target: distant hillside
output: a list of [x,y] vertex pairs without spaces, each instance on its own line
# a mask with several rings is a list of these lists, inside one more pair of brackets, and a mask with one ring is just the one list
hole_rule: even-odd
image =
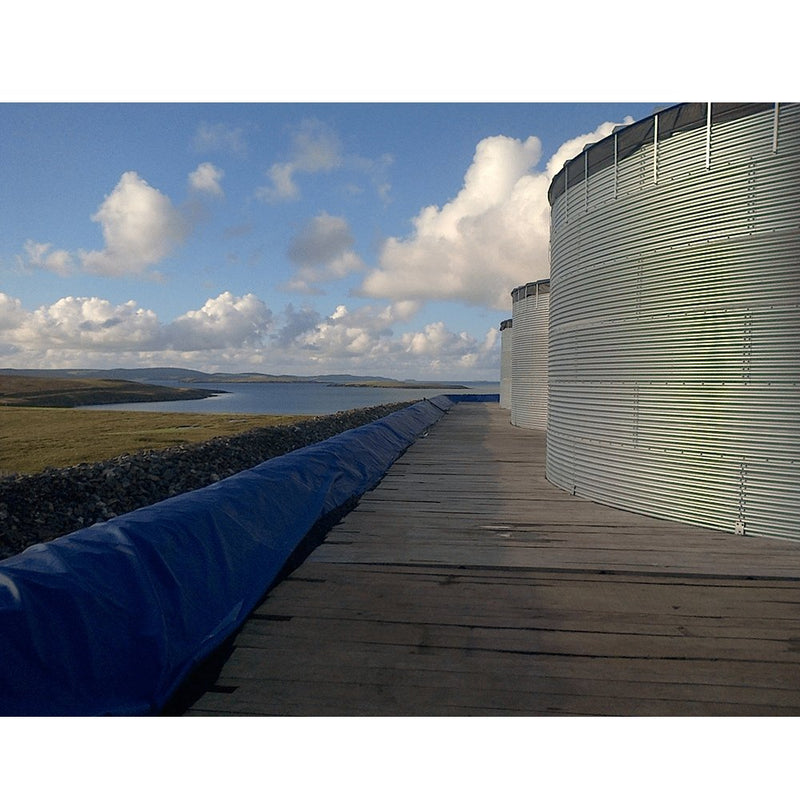
[[241,373],[209,373],[189,369],[166,367],[128,369],[119,368],[109,369],[53,369],[47,370],[25,369],[0,369],[0,375],[37,378],[64,379],[120,380],[147,383],[170,381],[185,383],[321,383],[343,386],[431,389],[464,389],[463,385],[450,382],[425,382],[409,380],[400,381],[380,376],[360,376],[348,374],[326,374],[314,376],[276,375],[255,372]]
[[60,377],[16,374],[12,375],[0,371],[0,406],[68,408],[85,405],[201,399],[212,396],[217,393],[202,389],[155,386],[135,381],[91,378],[64,378]]
[[140,382],[157,381],[174,381],[209,380],[211,376],[199,371],[179,368],[161,367],[150,368],[125,369],[121,368],[107,369],[0,369],[0,375],[46,378],[60,378],[124,380]]

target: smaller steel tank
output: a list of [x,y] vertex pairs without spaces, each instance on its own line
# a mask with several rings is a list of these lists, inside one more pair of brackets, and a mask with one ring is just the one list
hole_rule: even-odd
[[511,423],[519,427],[545,430],[547,426],[548,398],[548,340],[550,281],[546,279],[525,284],[512,291],[513,308],[512,315],[513,323],[511,379]]
[[499,404],[501,408],[507,409],[511,409],[512,353],[513,323],[513,319],[508,319],[500,322],[501,342],[501,369],[500,392]]

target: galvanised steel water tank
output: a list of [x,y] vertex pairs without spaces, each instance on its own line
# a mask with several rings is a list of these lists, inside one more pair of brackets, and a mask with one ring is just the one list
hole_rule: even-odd
[[512,312],[513,326],[511,380],[511,423],[519,427],[545,430],[547,423],[548,393],[547,367],[548,349],[548,314],[551,282],[547,279],[529,283],[512,290]]
[[510,409],[511,405],[511,387],[513,319],[508,319],[500,322],[501,342],[501,373],[499,403],[500,407],[506,409]]
[[551,280],[547,478],[569,492],[617,507],[732,532],[800,539],[800,104],[680,104],[615,132],[566,164],[551,182]]

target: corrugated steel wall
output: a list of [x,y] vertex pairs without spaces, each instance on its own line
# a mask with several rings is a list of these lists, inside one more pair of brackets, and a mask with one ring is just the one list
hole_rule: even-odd
[[547,423],[548,386],[547,381],[548,337],[548,315],[550,292],[549,279],[526,284],[513,290],[512,294],[513,306],[513,324],[511,382],[511,423],[519,427],[545,430]]
[[501,374],[499,404],[501,408],[507,409],[511,408],[512,357],[513,319],[507,319],[500,323],[501,341]]
[[715,119],[713,108],[702,124],[659,138],[658,115],[650,119],[652,139],[623,159],[618,159],[620,132],[611,137],[616,158],[590,174],[590,149],[566,166],[551,185],[551,295],[549,345],[549,415],[547,441],[547,478],[570,492],[618,507],[733,532],[800,539],[800,103],[751,109],[735,118]]

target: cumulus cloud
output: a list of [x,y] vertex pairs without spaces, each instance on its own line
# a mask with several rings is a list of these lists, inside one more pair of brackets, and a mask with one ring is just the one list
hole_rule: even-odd
[[389,238],[383,245],[378,268],[368,273],[360,288],[364,295],[375,297],[431,299],[457,299],[471,304],[505,308],[511,289],[525,281],[537,270],[546,269],[549,219],[546,196],[546,177],[529,173],[541,156],[541,143],[535,136],[523,141],[497,135],[479,142],[459,195],[442,207],[428,206],[413,220],[414,232],[408,239]]
[[334,129],[316,119],[306,119],[290,133],[291,141],[288,160],[275,162],[266,172],[268,183],[256,188],[256,196],[265,202],[274,203],[294,200],[300,197],[301,191],[297,179],[299,175],[342,170],[350,174],[351,180],[344,186],[344,190],[353,195],[362,193],[365,187],[360,183],[365,179],[373,188],[378,197],[384,204],[388,204],[391,186],[387,173],[394,160],[391,154],[383,154],[374,158],[363,157],[357,154],[344,152],[339,136]]
[[335,132],[325,124],[314,119],[304,121],[292,135],[292,146],[289,161],[274,163],[267,172],[270,184],[260,187],[256,193],[259,198],[267,202],[276,202],[290,200],[299,197],[300,191],[295,181],[295,175],[303,173],[327,172],[342,165],[341,144]]
[[454,374],[465,373],[481,366],[485,369],[491,364],[491,368],[497,367],[496,346],[499,334],[496,328],[489,329],[481,343],[465,332],[457,333],[448,330],[442,321],[427,324],[422,331],[404,334],[401,340],[407,352],[417,358],[427,359],[429,371],[438,374],[447,373]]
[[190,351],[248,346],[260,346],[262,338],[268,333],[272,319],[272,313],[263,302],[252,293],[238,298],[228,291],[208,300],[200,309],[188,311],[167,326],[165,339],[167,346],[175,350]]
[[209,162],[202,162],[189,176],[189,186],[193,191],[214,196],[222,196],[223,192],[220,182],[224,175],[224,171],[218,168]]
[[26,314],[19,299],[10,296],[0,291],[0,330],[14,330],[24,321]]
[[491,329],[481,341],[464,332],[453,332],[441,321],[428,324],[422,330],[395,335],[391,326],[397,322],[406,321],[419,311],[420,304],[410,301],[404,301],[381,308],[367,306],[351,311],[341,304],[327,318],[297,337],[295,344],[300,347],[316,372],[347,371],[384,375],[389,368],[394,375],[422,376],[427,378],[452,379],[469,372],[484,377],[493,377],[499,369],[498,333]]
[[354,242],[348,223],[344,218],[330,215],[324,212],[308,222],[292,240],[288,252],[289,258],[295,266],[295,274],[286,287],[292,291],[299,292],[320,294],[322,290],[316,285],[322,281],[340,279],[351,273],[363,270],[365,265],[358,255],[351,249]]
[[332,216],[323,212],[308,223],[292,241],[289,248],[288,255],[294,263],[304,266],[309,266],[327,263],[352,246],[354,240],[345,218]]
[[360,288],[360,294],[371,297],[453,300],[499,309],[510,308],[510,291],[520,284],[549,277],[549,208],[547,193],[551,179],[567,159],[579,153],[586,143],[599,140],[611,132],[614,123],[604,123],[595,130],[562,145],[543,170],[534,169],[542,157],[541,141],[532,135],[523,141],[505,136],[493,136],[479,142],[459,194],[442,207],[428,206],[413,220],[413,233],[405,239],[391,237],[383,244],[378,267],[368,272]]
[[11,335],[13,342],[23,349],[38,350],[63,350],[100,351],[111,353],[150,348],[158,344],[158,321],[154,312],[139,308],[133,300],[115,306],[107,300],[95,297],[75,297],[69,296],[61,299],[51,305],[41,307],[23,317]]
[[296,310],[292,304],[288,304],[282,315],[283,322],[278,331],[271,336],[274,343],[280,348],[286,350],[302,335],[314,329],[322,320],[320,313],[307,306]]
[[412,324],[421,304],[407,301],[350,309],[340,304],[326,318],[313,309],[288,307],[276,315],[255,295],[224,292],[171,321],[162,323],[154,312],[131,300],[117,304],[99,297],[66,297],[30,312],[16,299],[0,292],[0,327],[3,345],[0,349],[0,366],[63,367],[100,367],[174,364],[204,370],[250,370],[301,374],[338,372],[462,380],[467,373],[482,378],[494,378],[499,370],[498,332],[490,329],[482,340],[450,329],[442,322],[431,323],[418,330],[395,333],[395,326]]
[[101,224],[105,245],[104,249],[99,251],[80,251],[80,257],[85,270],[99,274],[114,276],[145,273],[148,268],[164,259],[188,235],[187,223],[166,195],[151,186],[133,170],[124,173],[114,190],[108,195],[91,219]]
[[259,350],[272,324],[272,312],[252,293],[239,297],[225,291],[215,298],[209,298],[201,308],[188,311],[170,323],[162,323],[153,311],[140,307],[133,299],[118,305],[99,297],[66,297],[27,312],[16,299],[0,292],[0,327],[17,363],[22,356],[27,364],[42,366],[59,366],[73,362],[86,363],[96,355],[112,360],[111,366],[124,362],[127,355],[133,360],[183,360],[182,354],[196,354],[199,359],[207,359],[209,352]]
[[65,277],[71,273],[73,265],[73,259],[67,251],[62,249],[53,249],[53,245],[49,243],[38,243],[32,240],[26,240],[23,247],[24,251],[22,256],[17,257],[18,264],[24,269],[42,269]]

